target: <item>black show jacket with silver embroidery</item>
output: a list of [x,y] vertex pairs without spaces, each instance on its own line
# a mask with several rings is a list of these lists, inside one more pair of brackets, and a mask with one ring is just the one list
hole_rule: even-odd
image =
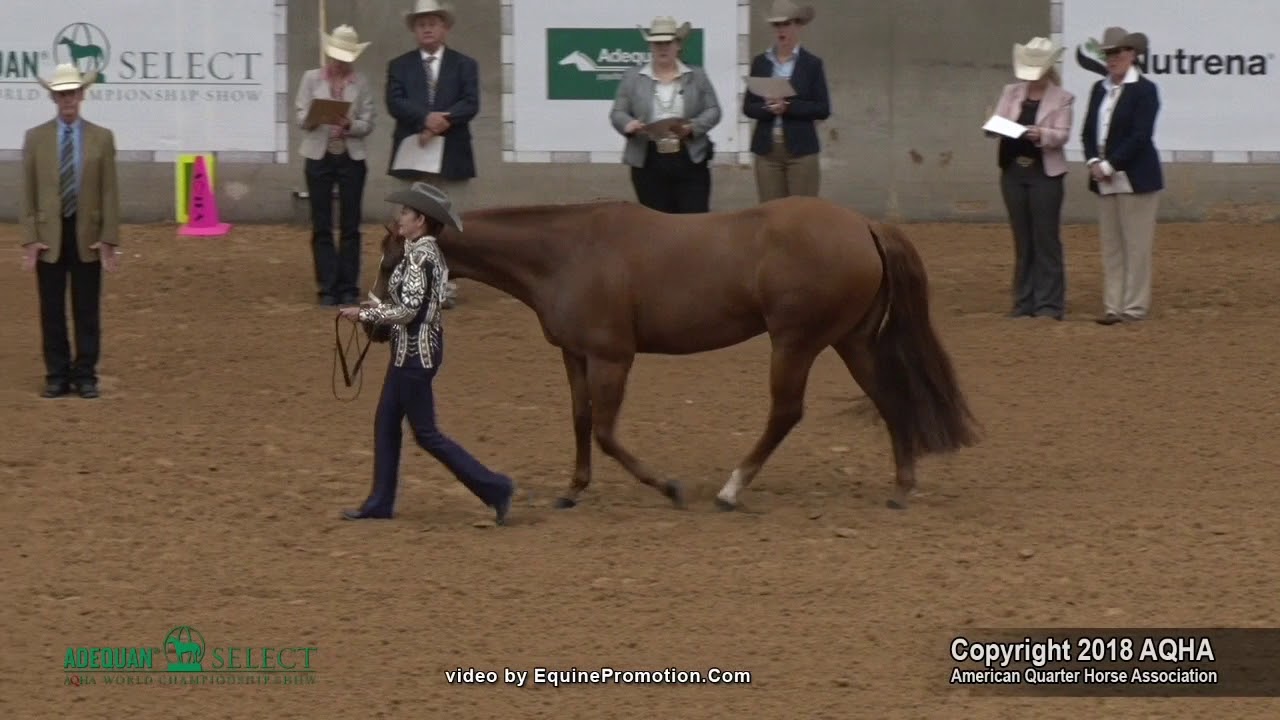
[[442,334],[441,310],[444,302],[448,275],[447,266],[433,237],[426,236],[406,244],[404,255],[390,276],[385,298],[376,306],[361,309],[359,321],[391,326],[393,349],[393,362],[396,367],[411,367],[432,368],[439,362]]

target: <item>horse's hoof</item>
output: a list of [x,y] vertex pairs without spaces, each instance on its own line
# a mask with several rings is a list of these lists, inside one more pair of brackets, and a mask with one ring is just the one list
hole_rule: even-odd
[[715,504],[718,509],[722,511],[729,512],[735,511],[738,507],[736,505],[718,497],[715,500]]
[[906,510],[907,508],[906,503],[901,503],[895,499],[891,499],[886,502],[886,506],[890,509],[897,510]]
[[663,490],[663,494],[672,501],[675,507],[682,510],[685,506],[683,495],[682,486],[676,481],[672,480],[665,483]]
[[555,509],[568,509],[573,508],[577,505],[577,501],[575,499],[564,497],[560,497],[555,500],[554,505]]

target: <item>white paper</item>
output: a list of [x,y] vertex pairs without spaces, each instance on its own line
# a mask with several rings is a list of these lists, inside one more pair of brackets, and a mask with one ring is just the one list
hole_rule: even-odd
[[409,170],[436,174],[440,172],[442,159],[444,140],[441,136],[432,135],[424,147],[419,144],[420,134],[413,134],[403,139],[397,150],[392,170]]
[[991,132],[1015,139],[1022,136],[1026,132],[1027,127],[1007,119],[998,115],[992,115],[990,119],[983,125],[982,129]]
[[1108,195],[1120,193],[1134,193],[1133,188],[1124,171],[1115,171],[1108,182],[1099,182],[1098,187],[1100,195]]

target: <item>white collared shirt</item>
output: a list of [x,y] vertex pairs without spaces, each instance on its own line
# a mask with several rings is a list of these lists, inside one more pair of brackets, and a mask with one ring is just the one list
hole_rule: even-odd
[[428,57],[433,58],[432,67],[434,72],[438,73],[438,70],[445,47],[443,44],[434,52],[429,52],[424,49],[420,48],[420,57],[424,62]]
[[[1113,112],[1123,91],[1123,86],[1129,84],[1136,83],[1141,76],[1136,66],[1131,66],[1120,84],[1114,83],[1109,75],[1105,76],[1102,81],[1102,87],[1106,91],[1099,107],[1097,121],[1097,145],[1100,153],[1105,146],[1109,132]],[[1109,162],[1096,157],[1090,159],[1087,164],[1091,165],[1100,161],[1104,173],[1109,176],[1114,174],[1114,169]]]
[[684,117],[684,100],[682,90],[682,76],[692,70],[681,61],[677,60],[677,77],[673,82],[658,82],[651,62],[642,67],[639,72],[655,80],[655,95],[653,99],[652,118],[650,122],[654,122],[673,117]]
[[[790,80],[794,71],[798,56],[802,47],[797,43],[787,61],[783,62],[779,59],[776,45],[770,47],[765,53],[772,66],[772,77],[783,78]],[[773,127],[779,129],[783,128],[783,120],[781,115],[775,115],[773,122]]]

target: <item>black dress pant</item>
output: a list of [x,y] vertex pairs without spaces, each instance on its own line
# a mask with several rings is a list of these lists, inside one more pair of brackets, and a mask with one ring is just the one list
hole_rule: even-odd
[[[60,384],[97,384],[96,368],[100,351],[100,302],[102,266],[100,261],[82,262],[78,254],[76,231],[76,216],[63,217],[60,256],[57,263],[38,262],[36,271],[44,357],[47,383]],[[73,362],[68,335],[66,304],[69,279],[75,339],[75,357]]]
[[1012,284],[1012,313],[1016,315],[1032,315],[1062,318],[1065,308],[1065,277],[1063,251],[1060,235],[1060,221],[1064,195],[1064,176],[1050,177],[1044,174],[1043,166],[1037,161],[1025,167],[1011,162],[1001,175],[1001,187],[1015,243],[1015,260]]
[[710,171],[707,163],[694,163],[689,157],[687,148],[682,145],[680,152],[666,154],[657,152],[655,143],[649,142],[644,167],[631,169],[631,179],[639,203],[650,208],[667,213],[708,213],[711,187]]
[[[304,163],[310,202],[312,226],[312,246],[317,292],[323,302],[354,302],[358,300],[360,279],[362,200],[367,171],[365,160],[353,160],[348,153],[336,154],[328,153],[319,160],[307,159]],[[332,194],[335,184],[338,189],[339,203],[340,245],[335,245],[332,211]]]

